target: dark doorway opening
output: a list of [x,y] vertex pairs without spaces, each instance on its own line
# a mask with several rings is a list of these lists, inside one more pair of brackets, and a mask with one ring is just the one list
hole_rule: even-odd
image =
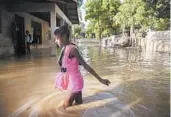
[[24,23],[24,18],[17,15],[15,15],[15,19],[16,23],[18,29],[16,33],[16,53],[14,54],[21,55],[25,54],[25,38]]
[[32,43],[37,45],[38,44],[42,44],[42,27],[41,23],[35,22],[36,21],[31,21],[31,25],[33,34],[33,42]]
[[61,23],[61,19],[57,17],[56,18],[56,26],[59,27],[60,27]]

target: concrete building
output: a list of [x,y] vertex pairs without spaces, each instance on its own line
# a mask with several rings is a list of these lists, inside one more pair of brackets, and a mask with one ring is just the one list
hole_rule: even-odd
[[8,56],[16,54],[24,54],[26,53],[25,44],[25,31],[28,30],[31,34],[34,42],[35,38],[39,38],[39,44],[47,46],[52,47],[52,54],[56,54],[56,48],[55,50],[56,45],[54,43],[53,31],[58,27],[66,23],[70,25],[74,24],[78,24],[79,22],[77,10],[77,1],[75,0],[12,0],[14,1],[8,0],[1,0],[0,3],[0,57]]

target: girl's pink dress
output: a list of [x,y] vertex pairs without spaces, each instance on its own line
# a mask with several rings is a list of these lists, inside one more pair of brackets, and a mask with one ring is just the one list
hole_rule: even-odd
[[68,68],[67,69],[66,76],[68,73],[68,78],[64,80],[64,79],[61,78],[63,77],[59,77],[64,73],[58,73],[58,75],[56,77],[56,83],[55,87],[60,89],[61,90],[68,90],[72,92],[77,92],[82,91],[84,83],[83,80],[83,78],[80,72],[79,68],[79,64],[78,60],[74,57],[70,59],[69,56],[70,53],[72,48],[74,48],[74,45],[67,45],[65,48],[65,49],[62,62],[62,67]]

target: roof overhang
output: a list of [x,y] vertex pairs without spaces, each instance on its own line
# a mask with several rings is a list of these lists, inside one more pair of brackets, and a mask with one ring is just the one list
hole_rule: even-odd
[[56,3],[64,14],[66,15],[73,25],[74,24],[79,24],[79,21],[77,7],[78,3],[77,0],[12,0],[14,1],[8,0],[1,0],[1,2],[6,4],[6,5],[10,6],[10,4],[15,4],[29,2],[35,3],[33,2],[38,3]]

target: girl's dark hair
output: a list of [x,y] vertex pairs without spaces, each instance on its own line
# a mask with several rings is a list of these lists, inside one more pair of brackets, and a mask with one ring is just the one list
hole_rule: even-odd
[[57,29],[54,31],[54,35],[57,36],[59,36],[66,39],[67,40],[69,40],[70,35],[70,31],[68,25],[66,24],[62,26],[61,26]]

